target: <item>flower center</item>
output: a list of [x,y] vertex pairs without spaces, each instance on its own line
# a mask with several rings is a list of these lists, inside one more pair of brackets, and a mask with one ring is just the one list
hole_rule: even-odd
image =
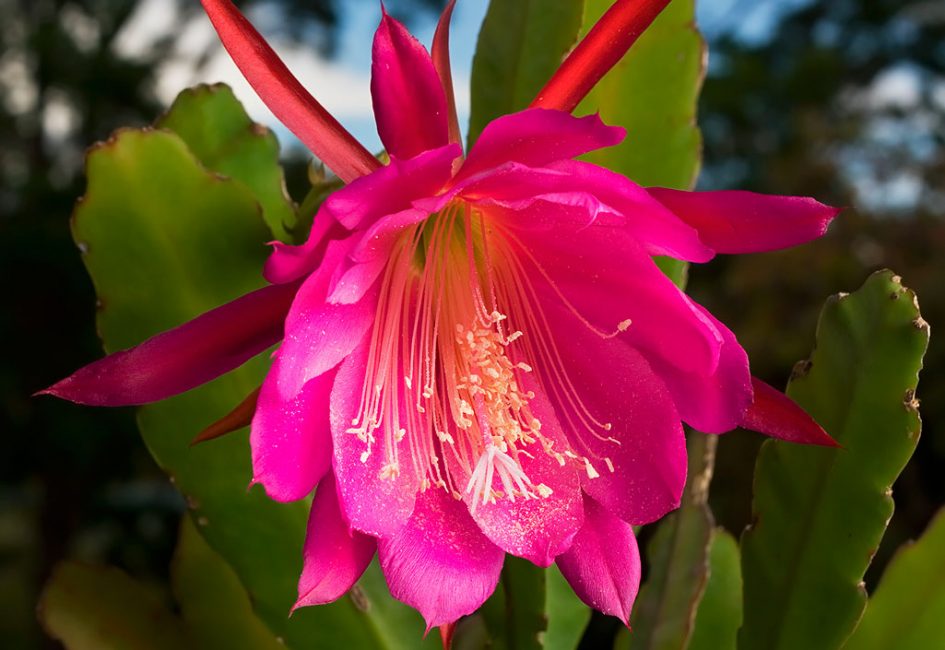
[[[540,268],[526,253],[523,258],[517,241],[463,203],[457,203],[403,233],[385,269],[369,351],[359,411],[348,430],[365,442],[362,463],[374,453],[385,454],[379,479],[395,478],[403,471],[415,472],[423,489],[436,486],[468,501],[471,510],[502,498],[509,500],[543,498],[553,493],[546,484],[533,482],[524,465],[538,453],[547,454],[561,465],[578,464],[593,478],[599,474],[593,462],[602,462],[613,471],[610,459],[592,456],[581,442],[583,434],[617,442],[605,435],[611,426],[596,419],[581,401],[564,368],[524,263]],[[533,411],[536,389],[558,402],[562,428],[567,428],[567,441],[542,434],[542,421]],[[575,313],[558,291],[558,297]]]

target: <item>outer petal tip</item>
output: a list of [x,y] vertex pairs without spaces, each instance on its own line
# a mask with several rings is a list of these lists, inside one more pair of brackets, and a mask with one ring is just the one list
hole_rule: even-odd
[[238,366],[276,342],[283,335],[283,320],[296,291],[297,284],[264,287],[214,309],[178,327],[156,335],[134,347],[113,353],[78,370],[73,374],[41,392],[82,404],[97,406],[121,406],[138,405],[161,400],[197,387]]
[[484,536],[470,517],[463,504],[441,490],[432,489],[421,493],[410,521],[395,535],[378,541],[379,561],[393,596],[418,610],[427,622],[427,633],[435,627],[452,624],[462,616],[472,613],[492,594],[498,582],[505,554]]
[[298,599],[292,609],[332,602],[344,595],[361,576],[375,555],[377,544],[373,537],[351,532],[340,507],[334,477],[330,473],[319,485],[312,503],[303,552],[304,564],[298,585]]
[[787,248],[819,238],[824,235],[830,223],[842,209],[830,206],[808,197],[767,195],[738,190],[691,192],[662,188],[649,188],[650,194],[696,230],[707,245],[719,253],[736,254],[771,251]]
[[639,552],[631,526],[618,518],[591,498],[585,497],[586,519],[570,550],[557,559],[558,566],[578,596],[590,606],[606,614],[618,617],[629,629],[629,618],[639,587],[641,573]]
[[754,400],[742,417],[741,426],[775,438],[801,444],[809,444],[835,448],[840,446],[814,419],[792,400],[784,394],[758,379],[752,376],[752,387],[754,391]]
[[81,384],[81,377],[87,365],[66,378],[62,379],[48,387],[33,393],[31,397],[49,396],[88,406],[124,406],[128,404],[113,402],[106,398],[98,398],[91,390],[83,390],[76,384]]
[[378,131],[385,146],[391,154],[403,158],[410,158],[424,151],[436,148],[449,142],[446,95],[429,53],[408,31],[403,25],[389,15],[382,5],[382,17],[374,38],[372,49],[372,70],[371,89]]

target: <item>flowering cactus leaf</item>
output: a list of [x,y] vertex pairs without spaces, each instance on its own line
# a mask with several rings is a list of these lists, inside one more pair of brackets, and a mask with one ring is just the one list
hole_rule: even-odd
[[680,508],[660,521],[646,548],[645,556],[648,574],[630,617],[632,633],[620,635],[616,648],[655,650],[685,648],[693,632],[697,607],[705,590],[709,575],[710,551],[714,522],[707,504],[709,484],[715,457],[716,438],[691,431],[687,439],[688,467],[686,487]]
[[649,567],[649,574],[632,613],[628,647],[632,650],[659,650],[673,648],[684,648],[693,631],[696,607],[705,589],[708,576],[708,555],[713,523],[705,504],[684,504],[679,510],[666,517],[658,526],[656,532],[647,546],[646,556]]
[[107,352],[131,346],[196,314],[264,285],[259,270],[267,252],[263,243],[269,235],[253,195],[242,185],[205,171],[180,137],[168,132],[121,130],[106,142],[93,147],[87,158],[88,188],[76,207],[72,224],[74,238],[99,294],[98,327]]
[[506,558],[502,579],[505,602],[500,629],[504,629],[506,637],[506,646],[510,650],[539,650],[543,647],[541,640],[547,625],[544,600],[541,596],[546,594],[546,571],[523,559],[510,556]]
[[890,488],[915,449],[919,437],[920,420],[914,395],[929,333],[914,296],[889,270],[873,274],[856,294],[835,296],[826,303],[818,325],[816,346],[810,361],[799,365],[786,391],[842,446],[838,448],[800,446],[778,441],[765,442],[756,465],[753,502],[754,521],[742,537],[742,562],[744,581],[744,624],[738,635],[740,649],[839,648],[853,630],[867,602],[862,579],[894,509]]
[[942,578],[945,574],[945,510],[940,510],[920,539],[899,549],[885,571],[877,590],[871,597],[863,618],[853,635],[845,645],[843,650],[882,650],[890,647],[899,650],[920,650],[945,647],[945,582]]
[[278,161],[279,146],[275,136],[269,129],[252,122],[230,88],[223,84],[197,86],[182,91],[169,109],[156,123],[157,127],[170,130],[180,136],[205,167],[240,182],[250,189],[263,210],[263,217],[277,239],[287,241],[295,219],[294,206],[287,193],[283,171]]
[[497,650],[576,650],[592,613],[576,595],[558,568],[553,565],[547,569],[540,568],[523,559],[509,556],[506,560],[502,579],[494,594],[475,615],[459,622],[454,639],[454,647],[461,649],[488,647]]
[[550,2],[546,0],[492,0],[480,32],[473,64],[471,83],[471,111],[468,140],[470,148],[486,124],[498,116],[525,109],[559,66],[563,58],[576,42],[582,23],[583,0],[570,0],[566,2]]
[[178,543],[171,567],[172,587],[182,619],[193,642],[200,648],[226,648],[230,650],[281,650],[285,648],[254,613],[249,597],[233,570],[204,540],[190,517],[183,517]]
[[173,614],[159,591],[138,582],[120,570],[112,567],[92,567],[66,561],[56,568],[41,597],[38,608],[40,620],[49,636],[61,642],[68,650],[187,650],[198,648],[187,634],[183,622]]
[[173,588],[180,614],[171,613],[164,594],[111,567],[90,567],[66,562],[57,569],[44,592],[40,609],[41,620],[51,635],[61,641],[69,650],[135,648],[173,650],[192,648],[226,648],[230,650],[278,650],[284,647],[254,613],[248,595],[230,566],[206,544],[189,517],[184,517],[171,569]]
[[737,633],[742,621],[742,584],[739,547],[734,537],[722,528],[717,528],[713,531],[709,557],[709,578],[697,611],[695,626],[687,650],[735,650]]
[[548,626],[544,636],[544,650],[574,650],[578,645],[591,616],[590,610],[582,603],[557,567],[553,565],[546,572],[546,606],[548,621]]
[[[107,351],[122,349],[263,285],[260,269],[267,252],[263,243],[271,238],[253,194],[242,183],[208,172],[177,135],[164,131],[124,131],[91,152],[88,162],[89,186],[74,215],[74,233],[100,298],[98,325]],[[420,616],[391,599],[376,569],[370,569],[356,595],[329,606],[303,609],[288,617],[295,599],[307,516],[305,503],[279,504],[268,499],[259,487],[247,490],[251,475],[248,443],[244,434],[236,434],[191,448],[190,439],[206,425],[224,414],[260,384],[269,362],[263,354],[232,372],[200,388],[139,410],[139,424],[148,448],[187,499],[203,537],[235,570],[263,621],[292,648],[331,647],[413,648],[424,632]],[[436,646],[431,634],[426,643]]]

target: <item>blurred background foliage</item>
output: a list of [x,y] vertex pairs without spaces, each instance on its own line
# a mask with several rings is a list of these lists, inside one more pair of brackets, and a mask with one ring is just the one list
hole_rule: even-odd
[[[142,446],[130,411],[83,408],[29,396],[102,353],[93,325],[95,297],[67,228],[73,202],[83,191],[83,148],[121,126],[145,126],[165,109],[154,91],[158,66],[169,58],[182,31],[174,28],[133,56],[116,47],[138,4],[138,0],[0,0],[0,236],[0,333],[6,346],[0,362],[0,425],[6,445],[0,457],[0,637],[9,648],[43,647],[46,642],[34,619],[36,597],[52,566],[65,557],[114,564],[145,580],[164,581],[184,503]],[[704,27],[711,48],[710,69],[699,108],[706,153],[700,188],[739,188],[773,193],[811,195],[829,203],[850,206],[823,240],[793,251],[719,259],[690,273],[690,292],[733,328],[749,351],[756,374],[781,388],[795,362],[810,354],[817,314],[826,295],[858,287],[872,269],[894,268],[920,297],[923,314],[934,328],[945,319],[945,189],[945,5],[939,0],[722,0]],[[919,536],[945,495],[945,343],[933,335],[920,388],[925,431],[916,455],[895,486],[896,513],[867,579],[871,587],[891,553],[903,540]],[[711,502],[718,522],[737,535],[749,520],[751,474],[761,437],[737,431],[722,438]],[[347,4],[339,0],[257,0],[279,7],[279,19],[268,26],[332,56]],[[436,0],[389,0],[389,10],[408,21],[430,20],[441,3]],[[286,161],[291,194],[298,200],[304,195],[307,160],[297,153]],[[166,0],[181,26],[201,9],[190,0]]]

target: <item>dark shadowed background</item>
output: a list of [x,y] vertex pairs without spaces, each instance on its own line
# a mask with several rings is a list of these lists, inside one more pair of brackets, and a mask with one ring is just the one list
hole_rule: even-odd
[[[828,294],[856,289],[873,269],[891,267],[916,291],[933,336],[920,386],[924,432],[915,457],[895,486],[896,514],[868,578],[873,580],[893,548],[920,533],[945,496],[945,345],[935,334],[945,319],[945,102],[945,4],[939,0],[703,0],[712,5],[700,13],[711,52],[709,71],[699,111],[706,147],[700,189],[733,188],[814,196],[827,203],[850,206],[823,240],[793,251],[718,259],[690,273],[690,292],[736,332],[751,356],[754,373],[782,388],[795,362],[809,355],[819,308]],[[47,645],[35,621],[36,597],[53,564],[66,557],[115,564],[144,579],[164,580],[184,503],[141,445],[130,410],[89,409],[30,395],[102,354],[94,329],[95,296],[67,226],[73,202],[83,192],[82,150],[120,126],[146,126],[165,108],[158,73],[188,34],[178,27],[200,12],[196,1],[164,0],[177,21],[132,53],[118,46],[139,7],[139,0],[0,0],[0,287],[1,291],[0,424],[4,444],[0,459],[0,638],[5,648],[32,648]],[[332,58],[352,12],[377,9],[373,0],[256,0],[280,18],[265,27]],[[737,431],[722,438],[711,502],[718,521],[737,535],[749,518],[751,470],[761,437]],[[429,27],[441,3],[436,0],[388,0],[389,10],[409,23]],[[306,157],[295,147],[286,161],[291,194],[298,200],[304,193]],[[195,56],[197,66],[214,52],[209,48]]]

